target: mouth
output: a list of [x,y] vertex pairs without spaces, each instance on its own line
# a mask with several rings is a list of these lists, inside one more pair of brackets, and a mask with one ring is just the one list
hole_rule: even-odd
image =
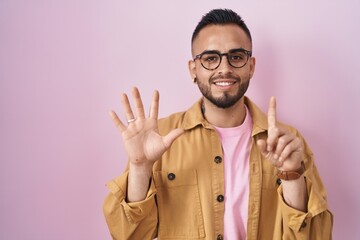
[[228,87],[233,85],[236,84],[237,81],[236,80],[228,79],[224,80],[226,79],[223,79],[219,80],[221,79],[213,81],[213,84],[220,87]]
[[228,86],[232,85],[236,83],[235,81],[218,81],[213,83],[217,86]]

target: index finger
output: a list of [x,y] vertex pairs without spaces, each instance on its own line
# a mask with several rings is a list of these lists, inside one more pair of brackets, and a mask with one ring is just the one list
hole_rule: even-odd
[[276,127],[276,100],[274,96],[273,95],[270,99],[269,103],[268,114],[268,128],[271,129]]

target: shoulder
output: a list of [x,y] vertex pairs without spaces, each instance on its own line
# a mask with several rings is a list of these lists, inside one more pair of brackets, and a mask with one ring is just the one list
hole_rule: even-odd
[[159,119],[159,120],[158,124],[160,133],[165,133],[175,128],[180,128],[186,130],[193,128],[198,125],[203,123],[205,120],[202,114],[201,109],[201,100],[199,100],[191,107],[186,111],[180,112],[175,113],[170,115],[167,117]]
[[184,112],[180,112],[174,113],[164,118],[159,119],[158,123],[160,131],[161,130],[170,129],[174,128],[179,127],[183,124],[186,113],[186,111],[182,111]]

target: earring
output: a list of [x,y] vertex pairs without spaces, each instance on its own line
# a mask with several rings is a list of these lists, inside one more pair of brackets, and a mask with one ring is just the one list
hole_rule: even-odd
[[196,83],[197,82],[197,78],[195,76],[193,79],[193,83]]

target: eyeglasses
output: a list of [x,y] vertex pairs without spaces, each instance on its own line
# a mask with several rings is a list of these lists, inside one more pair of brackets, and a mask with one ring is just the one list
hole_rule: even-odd
[[222,53],[218,51],[214,50],[205,51],[200,54],[196,55],[194,59],[193,60],[199,59],[201,64],[205,69],[210,70],[214,70],[216,69],[220,66],[222,59],[223,56],[226,56],[229,64],[233,67],[236,68],[241,68],[247,64],[249,57],[253,56],[252,55],[252,51],[249,51],[242,48],[238,48],[240,49],[233,49],[231,50],[227,53]]

